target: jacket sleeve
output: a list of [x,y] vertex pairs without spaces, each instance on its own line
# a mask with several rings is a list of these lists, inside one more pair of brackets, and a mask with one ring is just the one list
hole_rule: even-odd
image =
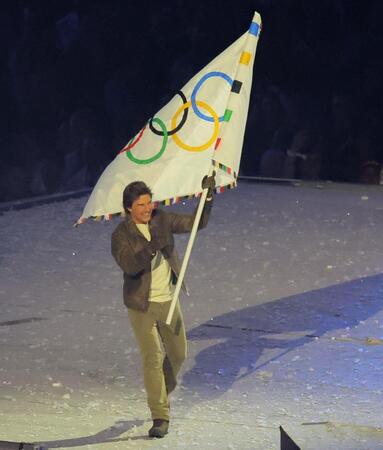
[[154,255],[150,247],[149,242],[146,246],[145,243],[139,251],[134,251],[129,239],[121,228],[117,228],[112,234],[111,243],[111,252],[117,263],[124,272],[131,276],[135,276],[146,268],[150,267],[151,261]]
[[[197,206],[193,214],[184,214],[168,213],[168,219],[170,223],[171,231],[176,234],[191,232],[198,207]],[[213,202],[213,199],[207,202],[206,200],[203,210],[201,218],[198,229],[202,229],[206,227],[209,220]]]

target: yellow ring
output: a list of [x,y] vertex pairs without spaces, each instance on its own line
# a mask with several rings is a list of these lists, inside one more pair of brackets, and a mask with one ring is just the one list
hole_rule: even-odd
[[[219,129],[219,118],[215,111],[207,104],[205,102],[196,100],[196,104],[210,113],[214,121],[214,131],[212,136],[209,141],[202,145],[198,146],[191,146],[186,144],[178,137],[176,133],[173,134],[172,137],[175,143],[181,148],[188,151],[199,152],[208,149],[216,140],[218,135]],[[172,119],[171,125],[172,129],[175,129],[177,122],[178,116],[182,113],[184,109],[191,107],[191,101],[188,101],[181,106],[176,112]]]

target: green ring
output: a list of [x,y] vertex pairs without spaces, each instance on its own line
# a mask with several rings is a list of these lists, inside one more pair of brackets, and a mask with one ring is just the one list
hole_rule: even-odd
[[157,123],[160,127],[163,133],[163,139],[161,148],[158,153],[153,156],[153,157],[146,159],[139,159],[132,155],[131,151],[126,151],[126,156],[133,162],[137,164],[149,164],[154,161],[160,158],[164,152],[165,151],[168,139],[168,132],[164,123],[158,118],[154,118],[153,117],[152,122]]

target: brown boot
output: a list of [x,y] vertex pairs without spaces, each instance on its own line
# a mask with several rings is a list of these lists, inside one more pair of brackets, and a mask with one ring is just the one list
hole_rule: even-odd
[[150,429],[148,433],[149,437],[162,438],[168,433],[169,424],[169,420],[159,419],[154,419],[153,421],[153,425]]

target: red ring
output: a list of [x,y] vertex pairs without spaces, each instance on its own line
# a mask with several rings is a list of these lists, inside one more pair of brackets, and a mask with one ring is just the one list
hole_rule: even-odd
[[147,124],[145,124],[138,134],[136,139],[133,141],[134,138],[132,138],[124,148],[119,152],[119,154],[130,150],[131,149],[137,144],[142,137],[143,134],[146,128]]

